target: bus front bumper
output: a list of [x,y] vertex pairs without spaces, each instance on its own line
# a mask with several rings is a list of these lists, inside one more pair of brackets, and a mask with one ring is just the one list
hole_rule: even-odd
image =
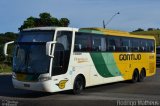
[[12,78],[12,81],[14,88],[22,89],[29,90],[37,91],[50,92],[58,92],[59,90],[57,85],[56,87],[56,83],[55,85],[52,80],[40,82],[25,82],[19,81],[15,79]]

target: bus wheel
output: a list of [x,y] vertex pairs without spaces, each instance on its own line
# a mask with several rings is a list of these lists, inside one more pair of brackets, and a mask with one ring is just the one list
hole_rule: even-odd
[[146,70],[142,69],[140,75],[139,76],[139,80],[137,81],[142,82],[144,80],[145,76],[145,71]]
[[137,82],[139,78],[139,74],[138,70],[135,70],[132,76],[132,80],[130,80],[134,83]]
[[84,83],[85,85],[83,77],[79,76],[77,76],[74,82],[73,91],[74,94],[79,94],[83,91],[84,87]]

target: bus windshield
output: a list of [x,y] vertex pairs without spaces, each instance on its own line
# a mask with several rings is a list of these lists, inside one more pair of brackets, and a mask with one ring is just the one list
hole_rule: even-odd
[[48,73],[49,71],[49,69],[50,57],[46,55],[46,42],[51,41],[52,41],[54,34],[54,32],[24,32],[23,34],[22,32],[15,45],[15,51],[13,59],[13,71],[15,72],[22,73],[35,74],[39,74]]

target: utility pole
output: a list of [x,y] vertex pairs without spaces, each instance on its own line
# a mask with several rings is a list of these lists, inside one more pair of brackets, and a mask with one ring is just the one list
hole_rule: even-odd
[[105,23],[104,19],[103,21],[103,28],[107,28],[106,27],[113,19],[116,15],[120,14],[120,12],[115,13],[109,20],[108,20],[106,24]]

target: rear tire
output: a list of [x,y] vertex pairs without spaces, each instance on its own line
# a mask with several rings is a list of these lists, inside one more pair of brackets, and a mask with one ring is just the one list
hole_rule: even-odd
[[146,77],[145,72],[145,70],[142,70],[139,76],[139,80],[137,81],[141,82],[144,81],[145,75]]
[[139,74],[138,70],[135,70],[132,76],[132,80],[131,81],[132,83],[136,83],[137,82],[139,78]]
[[83,91],[84,87],[84,83],[85,85],[83,77],[79,76],[77,76],[74,82],[73,91],[73,92],[75,95],[79,94]]

